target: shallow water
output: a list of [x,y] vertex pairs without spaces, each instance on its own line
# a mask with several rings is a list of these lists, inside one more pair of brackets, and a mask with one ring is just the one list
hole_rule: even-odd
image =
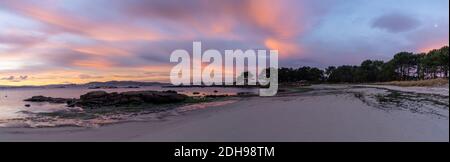
[[[255,89],[225,88],[212,87],[202,88],[167,88],[159,86],[149,86],[133,89],[128,88],[106,89],[89,89],[85,87],[79,88],[16,88],[0,89],[0,126],[19,125],[33,125],[32,121],[25,121],[26,119],[37,113],[48,113],[65,110],[75,110],[81,108],[69,108],[64,104],[36,103],[22,101],[33,96],[41,95],[50,97],[71,98],[79,98],[79,96],[92,91],[103,90],[109,92],[141,91],[142,90],[152,90],[161,91],[174,90],[180,93],[191,96],[211,95],[233,95],[240,92],[255,92]],[[68,124],[73,123],[78,121],[57,119],[60,124]],[[110,117],[104,120],[100,119],[96,119],[97,122],[106,122],[104,123],[113,122]],[[26,107],[25,104],[30,104],[30,107]],[[196,95],[192,92],[200,92]],[[41,122],[41,126],[46,124]],[[219,91],[216,93],[213,91]],[[20,123],[16,122],[20,120]],[[22,123],[26,122],[26,124]]]

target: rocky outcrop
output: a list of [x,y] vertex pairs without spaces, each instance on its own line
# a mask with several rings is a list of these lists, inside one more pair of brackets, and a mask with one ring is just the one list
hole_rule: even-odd
[[251,92],[238,92],[236,95],[240,97],[248,97],[257,96],[257,95]]
[[26,99],[23,101],[32,102],[45,102],[61,104],[74,101],[75,99],[58,98],[47,97],[43,96],[33,96],[32,98]]
[[124,106],[129,105],[152,104],[159,104],[178,103],[187,100],[188,96],[180,94],[176,92],[172,91],[166,91],[162,92],[154,91],[134,91],[119,93],[107,93],[103,91],[94,91],[81,96],[79,102],[75,103],[76,106],[93,108],[97,107],[108,106]]
[[174,91],[165,91],[161,92],[155,91],[134,91],[119,93],[115,92],[111,93],[108,93],[104,91],[94,91],[80,96],[80,99],[71,99],[55,98],[40,96],[35,96],[29,99],[27,99],[24,101],[35,102],[65,103],[70,107],[76,107],[88,108],[115,107],[120,107],[135,106],[147,104],[162,104],[179,103],[184,101],[189,97],[178,93]]

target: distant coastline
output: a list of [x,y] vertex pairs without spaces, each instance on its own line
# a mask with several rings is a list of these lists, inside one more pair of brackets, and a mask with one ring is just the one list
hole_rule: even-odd
[[91,82],[83,84],[53,84],[49,85],[33,86],[29,85],[21,86],[12,86],[0,85],[0,88],[62,88],[81,87],[85,87],[89,88],[90,87],[110,87],[114,86],[117,87],[126,88],[131,86],[134,87],[138,87],[143,86],[141,87],[148,86],[165,86],[170,85],[170,83],[154,82],[149,82],[129,81],[109,81],[105,82]]

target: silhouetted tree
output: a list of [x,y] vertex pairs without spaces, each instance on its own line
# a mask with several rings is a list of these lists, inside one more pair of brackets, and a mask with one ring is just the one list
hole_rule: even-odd
[[316,68],[306,67],[302,67],[297,69],[289,68],[279,68],[279,82],[294,82],[304,80],[315,82],[327,81],[333,83],[341,83],[345,82],[350,83],[377,82],[383,82],[397,80],[406,80],[431,79],[440,77],[447,78],[449,77],[449,46],[445,46],[439,49],[432,50],[427,53],[422,53],[416,54],[409,52],[402,52],[395,54],[393,58],[387,62],[375,60],[366,60],[362,62],[360,66],[355,66],[345,65],[336,67],[332,66],[326,68],[325,71]]
[[287,82],[295,82],[302,81],[319,82],[323,81],[324,77],[324,71],[321,70],[317,68],[305,67],[301,67],[296,69],[290,68],[280,68],[278,71],[279,77],[279,81],[280,83]]

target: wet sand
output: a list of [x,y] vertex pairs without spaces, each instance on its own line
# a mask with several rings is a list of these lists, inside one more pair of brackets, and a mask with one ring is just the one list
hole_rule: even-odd
[[169,142],[178,141],[187,142],[197,141],[201,142],[210,141],[226,142],[231,141],[256,142],[311,142],[334,141],[341,142],[364,141],[393,141],[397,142],[418,141],[449,141],[449,129],[448,108],[444,118],[427,114],[413,113],[409,111],[389,111],[378,109],[368,105],[351,94],[342,94],[302,95],[295,95],[280,97],[261,97],[243,98],[236,102],[219,106],[212,106],[204,109],[179,113],[173,113],[159,120],[140,122],[131,122],[109,125],[96,128],[75,128],[71,127],[51,128],[0,128],[0,141],[144,141]]

